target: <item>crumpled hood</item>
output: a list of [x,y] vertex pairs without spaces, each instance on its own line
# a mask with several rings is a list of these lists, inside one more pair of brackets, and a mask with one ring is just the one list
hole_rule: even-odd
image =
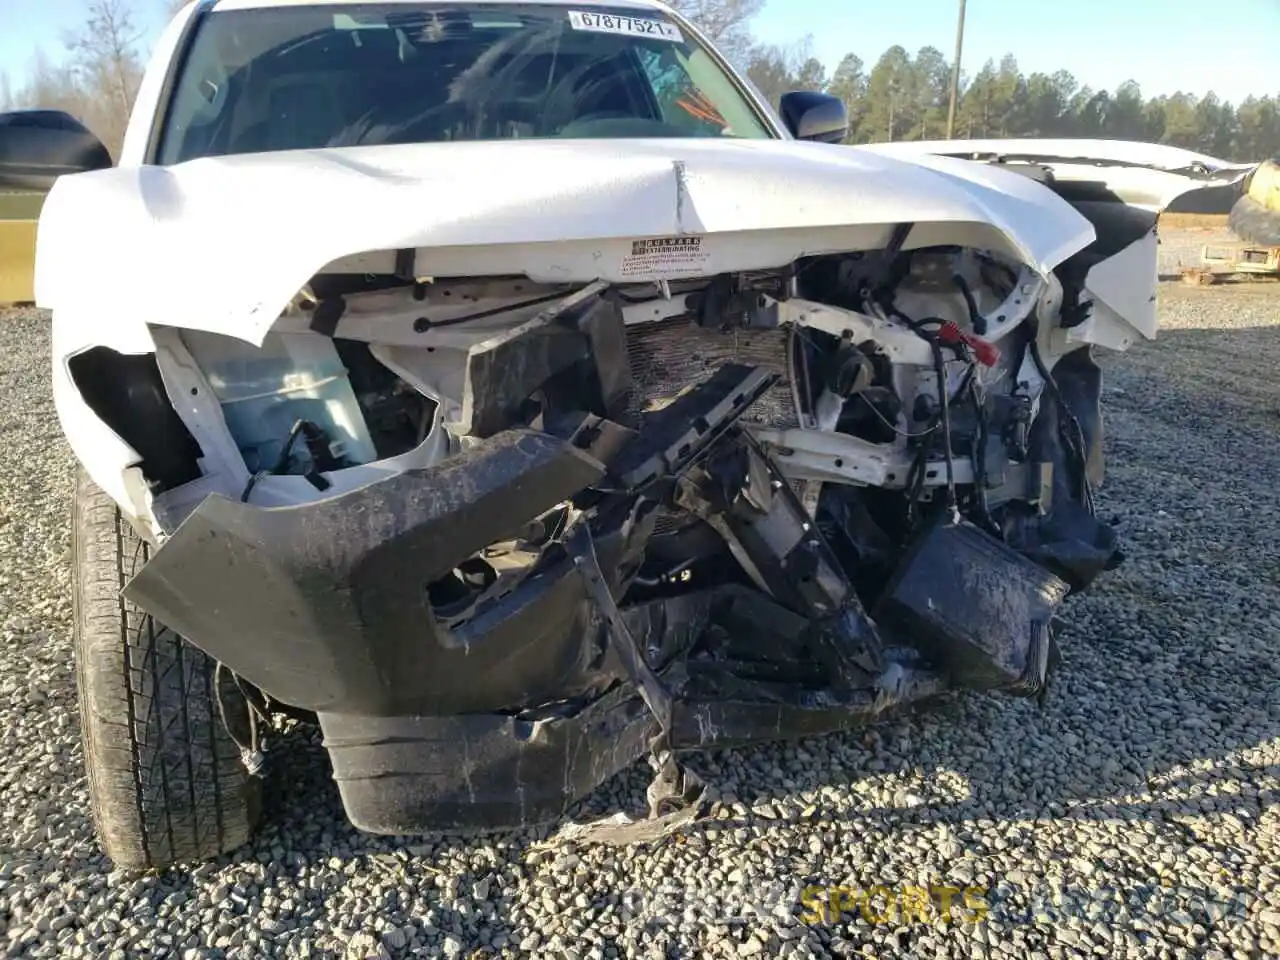
[[[290,300],[315,274],[340,258],[386,250],[453,251],[452,264],[485,250],[484,273],[493,273],[494,251],[511,253],[507,267],[537,280],[637,282],[665,277],[664,267],[623,263],[634,239],[699,235],[700,274],[783,266],[802,255],[858,248],[850,240],[866,243],[867,225],[883,225],[880,243],[898,223],[930,223],[906,245],[972,241],[1003,247],[1044,273],[1094,240],[1093,227],[1067,203],[1026,177],[978,164],[936,156],[898,158],[863,149],[789,141],[653,140],[537,141],[531,140],[325,149],[202,159],[170,167],[121,168],[60,178],[46,201],[39,223],[35,292],[40,306],[116,324],[162,324],[227,333],[258,344]],[[842,227],[861,227],[833,247]]]

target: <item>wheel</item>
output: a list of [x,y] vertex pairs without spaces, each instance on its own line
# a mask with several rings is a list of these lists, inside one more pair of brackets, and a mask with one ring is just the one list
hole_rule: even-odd
[[[217,671],[212,659],[118,595],[123,587],[148,558],[151,546],[140,538],[109,497],[81,471],[77,475],[73,506],[73,569],[74,647],[83,744],[93,819],[103,851],[120,868],[152,868],[206,859],[239,847],[252,836],[260,814],[260,781],[247,772],[222,716],[237,727],[237,739],[247,743],[250,706],[227,671]],[[219,709],[217,690],[222,690],[223,710]]]
[[1280,246],[1280,210],[1270,210],[1247,193],[1239,199],[1231,209],[1228,219],[1228,228],[1241,239],[1247,242],[1265,246]]

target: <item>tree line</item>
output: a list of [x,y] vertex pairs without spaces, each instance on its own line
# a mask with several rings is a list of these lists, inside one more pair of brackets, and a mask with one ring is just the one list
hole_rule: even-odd
[[[1022,73],[1013,54],[962,76],[955,127],[956,137],[1099,137],[1161,142],[1244,163],[1280,155],[1280,92],[1249,97],[1235,105],[1210,93],[1200,96],[1184,92],[1146,98],[1133,80],[1113,91],[1095,90],[1066,71]],[[751,24],[766,0],[675,0],[675,5],[711,38],[775,105],[786,90],[821,90],[841,98],[850,110],[850,143],[944,138],[946,132],[951,65],[942,51],[927,45],[914,54],[896,45],[883,52],[870,69],[857,54],[846,54],[830,75],[812,52],[809,40],[790,46],[762,44],[752,35]],[[116,154],[143,71],[143,36],[132,0],[85,0],[84,24],[64,36],[65,56],[56,63],[39,50],[26,77],[16,84],[0,72],[0,110],[27,107],[62,109],[82,119]],[[149,0],[176,12],[187,0]]]
[[[1146,98],[1135,81],[1124,82],[1114,91],[1098,90],[1079,82],[1069,71],[1023,73],[1011,53],[997,63],[989,60],[972,76],[963,77],[953,133],[958,138],[1051,137],[1110,138],[1164,143],[1226,159],[1247,162],[1280,156],[1280,94],[1248,97],[1238,104],[1225,102],[1212,92],[1199,96],[1183,92]],[[759,89],[776,104],[778,97],[789,89],[821,90],[842,98],[850,111],[852,143],[939,139],[946,137],[951,66],[944,54],[934,47],[924,46],[913,56],[896,44],[883,53],[868,72],[857,54],[847,54],[828,78],[820,61],[801,52],[767,48],[751,49],[746,70]]]

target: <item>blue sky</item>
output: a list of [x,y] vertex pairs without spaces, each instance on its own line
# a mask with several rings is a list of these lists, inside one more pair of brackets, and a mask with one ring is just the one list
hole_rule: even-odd
[[[1146,96],[1185,90],[1199,94],[1212,89],[1225,99],[1238,101],[1248,94],[1280,94],[1280,0],[1231,0],[1218,4],[1189,0],[969,0],[963,66],[972,75],[987,58],[1014,52],[1023,71],[1068,69],[1084,84],[1112,89],[1127,79],[1138,80]],[[790,44],[811,33],[814,53],[831,69],[847,51],[857,53],[870,66],[886,47],[898,42],[912,52],[924,45],[935,45],[951,58],[959,0],[769,0],[753,27],[759,39]],[[54,58],[60,56],[62,31],[79,23],[85,0],[0,0],[0,69],[17,85],[38,48]],[[165,0],[132,0],[140,23],[152,40],[165,18]]]
[[[1187,0],[968,0],[962,66],[972,76],[986,60],[1012,51],[1024,72],[1070,70],[1083,85],[1111,89],[1133,78],[1148,96],[1185,90],[1199,94],[1212,89],[1224,99],[1238,101],[1250,94],[1280,94],[1280,0],[1230,0],[1218,4]],[[933,45],[952,59],[959,0],[771,0],[754,25],[759,36],[775,41],[811,32],[814,52],[831,69],[847,51],[857,53],[870,67],[885,48],[897,42],[913,53],[921,46]]]

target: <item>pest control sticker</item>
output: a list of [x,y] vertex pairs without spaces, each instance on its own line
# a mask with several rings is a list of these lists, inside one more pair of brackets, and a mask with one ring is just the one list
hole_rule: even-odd
[[707,258],[700,236],[681,236],[679,237],[657,238],[631,241],[631,254],[623,257],[621,271],[624,277],[639,276],[668,277],[699,273],[704,266]]
[[568,11],[570,26],[575,30],[651,38],[678,43],[683,42],[682,34],[676,26],[666,21],[649,18],[581,11]]

